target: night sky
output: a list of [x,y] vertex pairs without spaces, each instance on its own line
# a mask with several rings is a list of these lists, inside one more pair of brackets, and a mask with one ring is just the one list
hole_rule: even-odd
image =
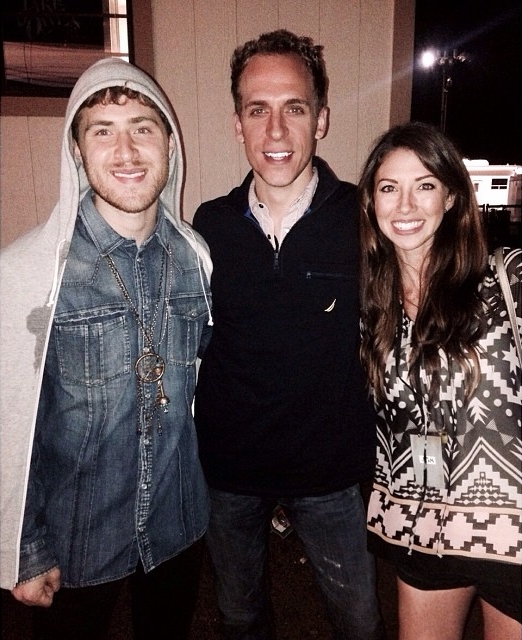
[[440,66],[429,70],[420,67],[420,54],[426,49],[469,54],[469,61],[453,63],[451,70],[452,84],[448,95],[446,123],[446,132],[459,147],[464,157],[486,159],[492,164],[522,164],[522,71],[521,66],[522,2],[518,0],[416,0],[415,53],[411,119],[440,125],[442,84],[442,74]]

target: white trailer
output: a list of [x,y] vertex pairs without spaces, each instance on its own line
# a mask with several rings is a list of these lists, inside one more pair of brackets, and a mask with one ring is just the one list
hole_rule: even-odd
[[478,204],[487,209],[509,207],[511,211],[510,217],[512,222],[519,222],[521,218],[521,210],[522,194],[521,190],[522,178],[522,165],[490,165],[487,160],[475,160],[463,159],[467,168],[474,186]]

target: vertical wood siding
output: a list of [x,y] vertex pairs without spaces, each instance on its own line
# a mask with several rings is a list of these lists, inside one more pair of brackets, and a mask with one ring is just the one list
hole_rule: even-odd
[[[191,222],[195,210],[202,201],[224,194],[241,181],[248,169],[242,147],[234,139],[229,76],[230,56],[237,45],[266,31],[284,28],[312,37],[316,43],[323,45],[330,85],[329,93],[330,125],[327,137],[318,143],[318,151],[340,178],[355,182],[372,140],[393,123],[409,120],[413,55],[414,0],[231,0],[133,0],[138,3],[150,2],[154,74],[170,98],[180,125],[185,155],[184,217]],[[58,196],[62,118],[58,117],[34,117],[9,115],[0,117],[0,169],[0,238],[3,246],[48,216]]]

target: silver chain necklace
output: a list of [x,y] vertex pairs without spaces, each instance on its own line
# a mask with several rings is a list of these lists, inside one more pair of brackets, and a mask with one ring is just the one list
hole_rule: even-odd
[[[160,302],[164,299],[164,311],[159,340],[157,344],[158,349],[164,337],[168,321],[168,297],[172,284],[173,272],[170,247],[167,247],[170,266],[165,295],[161,296],[163,285],[165,266],[165,254],[163,250],[159,284],[156,303],[149,330],[145,325],[111,256],[107,255],[104,256],[125,300],[135,316],[146,343],[141,354],[137,359],[134,367],[136,376],[140,384],[138,388],[138,396],[140,407],[140,413],[144,412],[146,432],[150,432],[156,411],[159,407],[167,414],[170,403],[170,399],[165,394],[162,381],[165,371],[165,361],[157,352],[153,341],[159,312]],[[157,390],[154,404],[150,413],[145,413],[145,405],[143,387],[144,383],[157,383]],[[137,431],[140,436],[142,432],[140,418],[138,415],[138,426]],[[161,435],[161,423],[158,422],[158,431]]]

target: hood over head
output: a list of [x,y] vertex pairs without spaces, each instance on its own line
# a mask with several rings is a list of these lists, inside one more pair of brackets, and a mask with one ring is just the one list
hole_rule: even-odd
[[165,215],[184,236],[196,252],[208,277],[212,268],[210,257],[205,244],[182,219],[181,206],[181,195],[184,165],[180,134],[176,118],[168,98],[153,78],[135,66],[119,58],[109,57],[97,61],[80,76],[71,93],[66,111],[62,149],[59,201],[45,226],[56,247],[56,265],[55,276],[47,304],[52,307],[59,285],[58,271],[62,270],[74,229],[79,203],[89,188],[87,177],[82,164],[75,156],[72,132],[72,123],[76,114],[84,102],[93,94],[103,89],[111,87],[127,87],[143,94],[153,101],[164,114],[171,127],[174,144],[174,148],[170,158],[168,180],[160,195]]
[[[92,95],[102,89],[115,86],[126,87],[141,93],[151,99],[165,115],[171,127],[174,140],[174,150],[169,161],[169,177],[160,197],[166,213],[176,227],[180,228],[182,218],[180,204],[184,165],[180,134],[174,112],[166,95],[151,76],[124,60],[110,57],[97,61],[82,74],[76,83],[69,99],[65,119],[62,158],[68,161],[62,165],[60,200],[64,207],[60,217],[65,232],[66,240],[70,239],[75,220],[77,205],[85,194],[89,187],[86,175],[82,165],[74,156],[74,147],[71,127],[74,118],[81,105]],[[70,194],[71,186],[70,177],[77,184],[78,192]],[[67,202],[68,195],[76,200],[76,208],[74,202]],[[67,219],[74,210],[72,220]]]

